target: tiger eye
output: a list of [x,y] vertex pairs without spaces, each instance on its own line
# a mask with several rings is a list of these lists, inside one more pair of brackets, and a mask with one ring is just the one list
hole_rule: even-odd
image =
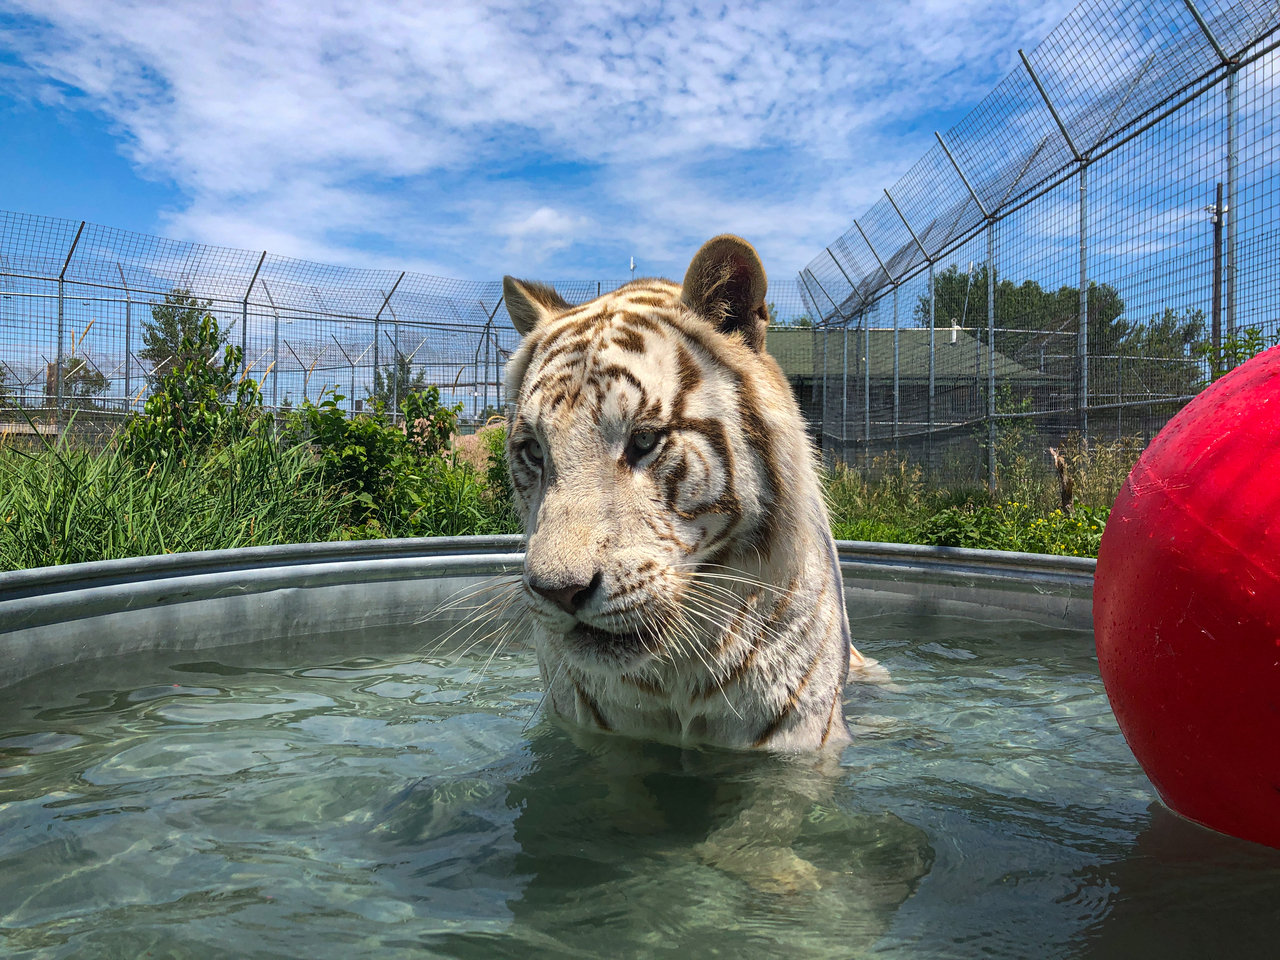
[[537,463],[542,463],[544,456],[544,450],[542,444],[536,439],[530,439],[524,447],[529,457]]
[[642,456],[647,454],[655,448],[659,439],[659,434],[654,431],[641,431],[632,435],[631,440],[631,446],[636,453]]

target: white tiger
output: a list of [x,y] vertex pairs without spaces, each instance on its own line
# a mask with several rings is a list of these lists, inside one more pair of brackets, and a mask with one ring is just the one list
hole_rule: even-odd
[[666,741],[796,753],[849,741],[841,704],[848,671],[872,665],[851,647],[840,573],[810,441],[786,379],[766,350],[766,273],[753,247],[738,237],[723,235],[709,241],[695,254],[681,286],[666,280],[638,280],[574,308],[545,285],[504,278],[506,306],[523,341],[507,367],[507,396],[516,400],[507,445],[514,493],[528,537],[522,582],[549,710],[562,718],[605,731]]

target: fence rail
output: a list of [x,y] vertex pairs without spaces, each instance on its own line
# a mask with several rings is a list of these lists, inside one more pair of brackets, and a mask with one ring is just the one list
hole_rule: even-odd
[[1280,233],[1277,221],[1276,65],[1280,8],[1276,3],[1085,0],[970,113],[944,135],[882,198],[800,272],[801,292],[819,327],[814,332],[811,412],[827,459],[865,460],[890,447],[906,451],[927,465],[995,483],[1001,424],[1023,422],[1048,439],[1074,429],[1094,438],[1153,433],[1206,383],[1249,353],[1280,338]]
[[[518,340],[502,302],[501,280],[467,281],[397,271],[361,270],[307,262],[258,251],[221,248],[148,236],[82,222],[0,212],[0,399],[10,403],[0,426],[15,434],[27,420],[11,408],[20,406],[42,431],[55,431],[72,416],[83,429],[112,429],[123,415],[139,409],[177,346],[173,333],[164,334],[164,317],[187,310],[213,314],[230,342],[243,347],[244,373],[261,380],[266,407],[277,410],[336,391],[348,413],[359,412],[376,396],[393,412],[403,391],[436,384],[447,403],[463,402],[463,425],[474,426],[502,409],[502,369]],[[807,310],[794,280],[775,283],[770,293],[778,322],[795,322]],[[553,284],[570,302],[579,303],[616,288],[624,281],[567,281]]]

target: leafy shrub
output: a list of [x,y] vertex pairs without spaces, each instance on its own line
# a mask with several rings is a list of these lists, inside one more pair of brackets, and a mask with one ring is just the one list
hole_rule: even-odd
[[1099,511],[1080,506],[1070,516],[1057,509],[1045,514],[1028,503],[1010,500],[1002,503],[968,508],[952,507],[944,509],[924,520],[918,527],[916,542],[931,545],[1079,556],[1096,556],[1105,522]]
[[202,353],[205,363],[215,363],[222,346],[228,340],[229,332],[220,330],[215,320],[213,327],[215,336],[210,340],[201,329],[202,323],[210,314],[213,302],[192,295],[190,289],[175,287],[164,295],[163,301],[151,306],[151,319],[141,321],[143,346],[138,354],[139,358],[151,363],[153,372],[146,377],[153,388],[176,365],[181,365],[196,351]]
[[402,400],[400,407],[405,419],[404,434],[416,448],[419,456],[427,457],[439,455],[447,449],[450,439],[457,432],[457,418],[463,406],[460,402],[452,407],[443,407],[440,402],[440,393],[437,386],[432,385],[423,390],[411,392]]
[[[518,528],[505,483],[505,460],[482,475],[454,453],[446,454],[462,405],[442,406],[437,387],[406,395],[400,406],[406,419],[403,428],[386,422],[379,403],[374,414],[347,418],[338,406],[343,397],[333,393],[318,404],[306,403],[290,416],[286,433],[299,442],[309,443],[315,455],[316,469],[326,486],[336,487],[348,496],[349,536],[360,538],[477,534],[517,532]],[[495,471],[501,471],[502,483],[498,483]]]
[[346,417],[339,406],[344,396],[335,392],[322,397],[318,405],[306,400],[299,410],[290,415],[285,433],[293,441],[309,444],[316,455],[316,470],[325,485],[339,488],[350,495],[356,521],[365,520],[386,498],[394,480],[393,466],[400,458],[411,458],[413,454],[403,432],[385,422],[378,414]]
[[[261,408],[262,400],[258,383],[247,377],[235,382],[243,355],[238,347],[226,346],[221,364],[217,364],[216,353],[221,337],[216,319],[207,313],[200,322],[194,337],[184,334],[180,352],[160,378],[153,393],[145,402],[143,412],[130,418],[126,425],[121,442],[122,451],[137,464],[144,467],[172,459],[181,460],[204,453],[217,439],[231,440],[246,434]],[[233,399],[225,400],[234,391]]]

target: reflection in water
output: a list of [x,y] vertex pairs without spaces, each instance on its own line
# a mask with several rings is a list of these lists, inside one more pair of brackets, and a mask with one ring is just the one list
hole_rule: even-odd
[[[489,863],[486,872],[524,878],[523,888],[507,902],[515,923],[500,937],[477,930],[431,938],[432,948],[454,957],[533,956],[645,956],[676,949],[681,957],[744,956],[826,957],[861,952],[883,934],[894,913],[928,871],[934,855],[923,832],[891,814],[857,815],[840,803],[846,788],[806,761],[689,750],[606,737],[573,735],[545,722],[531,736],[532,762],[505,785],[507,806],[514,811],[514,854]],[[780,847],[810,865],[822,888],[780,895],[705,863],[698,850],[711,834],[732,824],[743,810],[766,810],[780,821],[777,837],[766,832],[756,851],[768,856]],[[424,786],[408,795],[391,816],[403,836],[439,835],[440,785]],[[794,832],[793,843],[779,838]]]
[[1178,820],[1157,806],[1110,713],[1087,635],[951,617],[859,619],[859,644],[889,667],[897,687],[851,688],[847,710],[856,737],[831,776],[810,761],[699,751],[575,734],[538,719],[538,665],[528,650],[422,658],[422,636],[376,648],[371,638],[236,648],[200,656],[146,654],[72,666],[6,690],[0,700],[0,955],[22,959],[143,956],[409,960],[421,957],[758,957],[1027,958],[1269,956],[1280,921],[1280,853],[1232,841]]
[[1084,955],[1101,960],[1159,957],[1163,960],[1199,960],[1214,957],[1273,959],[1280,955],[1280,851],[1219,834],[1178,817],[1159,803],[1152,803],[1150,825],[1139,834],[1128,858],[1083,871],[1085,882],[1109,890],[1110,911],[1088,936]]

